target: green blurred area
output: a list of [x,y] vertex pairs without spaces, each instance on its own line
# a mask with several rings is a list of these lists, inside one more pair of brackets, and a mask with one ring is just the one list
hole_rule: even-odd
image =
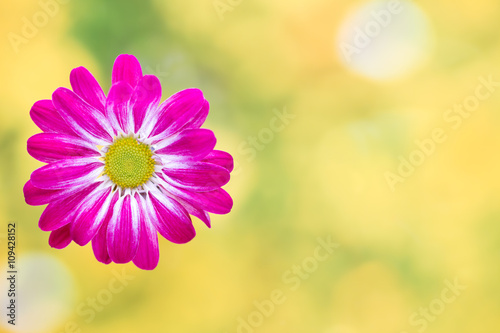
[[[497,0],[417,2],[431,29],[427,36],[433,45],[421,50],[421,64],[406,74],[387,81],[360,74],[342,59],[337,49],[338,30],[349,14],[365,2],[355,1],[159,1],[58,1],[55,12],[33,37],[14,47],[8,33],[22,34],[23,18],[32,19],[49,1],[2,2],[0,14],[1,55],[0,72],[0,218],[3,225],[16,220],[19,230],[19,257],[42,254],[58,262],[75,294],[64,303],[67,312],[29,332],[69,332],[68,322],[85,332],[274,332],[354,333],[451,332],[498,332],[500,304],[499,270],[500,262],[500,160],[498,152],[500,145],[500,91],[494,91],[454,129],[444,118],[445,112],[475,93],[479,77],[500,80],[500,44],[498,32],[500,5]],[[131,264],[104,266],[94,259],[91,247],[72,244],[62,251],[49,248],[48,234],[38,230],[38,219],[44,207],[30,207],[24,201],[22,189],[31,172],[42,165],[26,153],[26,139],[39,131],[28,116],[31,105],[39,99],[48,99],[56,88],[69,85],[69,73],[73,67],[86,66],[108,91],[113,61],[121,52],[137,55],[145,73],[157,75],[162,83],[164,99],[180,89],[195,87],[202,89],[212,108],[205,126],[215,131],[218,141],[217,148],[231,152],[237,166],[226,189],[234,199],[234,210],[226,216],[213,215],[211,230],[193,217],[198,236],[186,246],[160,240],[160,265],[152,273],[139,270]],[[431,138],[435,128],[443,129],[447,137],[414,172],[391,190],[386,178],[387,172],[397,173],[401,157],[408,160],[421,141]],[[109,289],[110,278],[123,269],[134,278],[90,318],[87,302]],[[341,245],[331,254],[321,250],[326,259],[318,260],[318,237]],[[467,288],[448,303],[442,296],[456,279]],[[291,115],[280,130],[272,130],[276,115],[286,112]],[[268,306],[275,290],[283,293],[284,302]],[[396,63],[400,54],[388,53],[387,67]],[[52,307],[63,302],[54,294]],[[428,318],[420,311],[430,309]]]

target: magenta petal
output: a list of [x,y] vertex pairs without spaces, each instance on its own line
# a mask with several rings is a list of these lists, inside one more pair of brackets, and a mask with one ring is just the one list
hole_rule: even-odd
[[108,252],[113,262],[118,263],[125,263],[129,262],[133,259],[137,252],[139,240],[139,221],[140,217],[138,204],[135,198],[131,198],[131,195],[127,195],[123,198],[120,198],[114,208],[113,215],[109,222],[107,233],[107,238]]
[[33,185],[30,179],[23,188],[24,197],[27,204],[34,206],[44,205],[49,203],[60,199],[65,196],[69,195],[68,190],[47,190],[38,188]]
[[208,228],[211,228],[211,220],[209,215],[207,212],[193,206],[186,206],[186,208],[189,213],[190,214],[196,217],[202,221]]
[[83,138],[98,145],[108,143],[112,141],[112,130],[107,119],[105,117],[100,111],[83,100],[80,97],[70,90],[65,88],[58,88],[53,94],[53,101],[54,105],[62,117],[74,132],[78,134]]
[[56,189],[64,189],[70,187],[93,183],[102,172],[103,163],[94,158],[77,158],[73,159],[63,160],[46,165],[34,171],[31,176],[31,180],[33,185],[38,188],[51,190]]
[[54,106],[52,100],[42,100],[35,102],[30,111],[30,117],[34,122],[42,131],[52,133],[59,133],[71,135],[75,135],[75,134],[63,119]]
[[135,56],[126,54],[122,54],[117,57],[114,64],[112,74],[112,84],[124,81],[130,85],[134,89],[137,85],[139,81],[142,77],[142,70],[140,64]]
[[152,218],[152,223],[161,235],[165,238],[174,243],[181,244],[186,243],[193,239],[196,233],[189,215],[183,206],[176,201],[160,193],[154,194],[151,193],[146,200],[146,205],[148,212]]
[[182,204],[182,206],[186,209],[189,214],[196,217],[206,224],[207,228],[211,228],[211,220],[209,214],[201,208],[194,206],[179,198],[176,198],[177,201]]
[[202,161],[205,162],[215,164],[223,167],[230,172],[234,169],[234,164],[232,156],[228,153],[223,151],[218,150],[214,150],[208,154]]
[[134,127],[132,111],[129,105],[133,90],[127,82],[123,81],[119,81],[111,87],[106,104],[106,114],[112,125],[115,130],[115,133],[121,132],[126,133],[132,132]]
[[65,248],[67,246],[71,243],[72,239],[70,233],[70,224],[66,224],[66,225],[58,229],[52,231],[49,237],[49,245],[54,248],[59,249]]
[[27,146],[28,153],[37,160],[48,163],[69,158],[81,157],[100,156],[99,152],[95,149],[92,149],[92,145],[87,142],[66,134],[46,133],[39,133],[28,139]]
[[224,189],[220,188],[216,190],[207,192],[194,192],[188,191],[173,187],[170,187],[169,190],[171,193],[192,205],[206,211],[217,214],[226,214],[230,212],[232,208],[233,203],[232,199],[228,193]]
[[[145,270],[152,270],[158,265],[159,259],[159,248],[157,230],[153,225],[145,207],[146,204],[144,199],[137,193],[135,196],[139,204],[141,213],[140,226],[140,237],[138,250],[136,255],[133,260],[134,264],[138,267]],[[153,218],[157,218],[154,215]]]
[[160,81],[155,75],[145,75],[139,82],[135,90],[130,104],[133,105],[134,129],[136,133],[141,127],[147,115],[156,113],[162,94]]
[[[201,90],[192,88],[181,91],[173,95],[159,106],[158,115],[154,116],[154,126],[150,136],[154,136],[156,140],[161,140],[179,132],[184,129],[198,128],[205,122],[209,109],[208,103],[204,98]],[[148,118],[148,124],[152,121]]]
[[192,129],[196,129],[201,127],[205,121],[208,116],[210,106],[208,101],[204,100],[203,104],[201,108],[187,123],[185,127],[182,128],[186,129],[190,128]]
[[167,165],[162,170],[167,177],[165,180],[169,183],[176,186],[192,190],[193,191],[213,191],[226,184],[230,178],[229,172],[224,168],[215,164],[207,163],[196,162],[192,163],[181,164],[179,163]]
[[102,89],[97,81],[94,77],[85,67],[79,67],[72,70],[70,76],[70,81],[73,91],[81,97],[88,103],[100,111],[104,114],[104,109],[106,97]]
[[67,224],[71,221],[76,211],[79,206],[89,193],[90,193],[99,185],[96,183],[76,193],[58,201],[50,203],[43,212],[39,221],[39,226],[42,231],[50,231],[58,229]]
[[108,225],[111,218],[113,214],[113,210],[116,203],[118,201],[119,193],[115,192],[113,196],[110,204],[108,209],[108,213],[101,225],[96,235],[92,240],[92,248],[95,256],[98,261],[103,263],[108,264],[112,262],[108,252],[107,239],[107,235]]
[[111,263],[112,261],[109,255],[107,248],[106,236],[108,224],[102,224],[101,227],[96,235],[92,240],[92,248],[95,256],[98,261],[102,263],[107,264]]
[[112,197],[110,188],[105,189],[97,189],[89,195],[79,208],[71,225],[71,235],[73,240],[79,245],[83,246],[90,242],[96,234],[105,218],[108,214],[110,201]]
[[188,129],[183,131],[174,139],[177,140],[167,146],[156,151],[157,154],[161,154],[168,155],[168,161],[177,160],[175,161],[183,160],[198,161],[212,151],[216,143],[216,139],[214,134],[211,130],[205,129]]

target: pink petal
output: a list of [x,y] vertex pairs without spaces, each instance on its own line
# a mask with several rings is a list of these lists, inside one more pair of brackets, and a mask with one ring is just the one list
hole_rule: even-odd
[[158,78],[153,75],[145,75],[140,81],[134,91],[131,104],[133,108],[134,124],[134,128],[135,132],[138,132],[142,125],[144,120],[148,114],[155,114],[162,96],[161,84]]
[[211,220],[209,214],[205,211],[199,208],[194,206],[183,200],[177,197],[176,198],[175,200],[179,202],[186,210],[189,214],[196,217],[206,224],[207,228],[211,228]]
[[131,198],[131,195],[127,195],[123,198],[120,198],[113,211],[113,215],[110,220],[107,231],[107,243],[109,255],[113,262],[118,263],[125,263],[129,262],[133,259],[137,252],[139,240],[139,223],[140,217],[138,204],[135,198]]
[[94,238],[102,223],[108,214],[110,204],[112,197],[110,188],[106,188],[104,189],[96,189],[89,195],[79,208],[71,225],[71,235],[73,240],[79,245],[84,246]]
[[84,99],[87,103],[91,105],[104,114],[104,109],[106,97],[102,89],[97,81],[94,77],[85,67],[79,67],[72,70],[70,76],[70,81],[73,91],[78,95]]
[[198,161],[212,151],[216,143],[216,139],[214,134],[211,130],[205,129],[188,129],[183,131],[174,139],[177,140],[165,147],[157,150],[156,153],[162,155],[167,155],[167,161],[179,161],[183,160],[194,161]]
[[53,103],[59,113],[73,131],[85,139],[97,145],[105,144],[112,141],[112,135],[113,131],[104,115],[97,109],[84,101],[72,91],[65,88],[58,88],[53,94]]
[[160,193],[155,194],[150,193],[146,200],[146,208],[154,226],[160,234],[171,242],[179,244],[186,243],[193,239],[196,233],[188,213],[183,206],[176,201]]
[[95,256],[98,261],[103,263],[108,264],[112,262],[108,252],[107,239],[107,233],[109,222],[113,214],[114,206],[118,200],[119,194],[117,190],[113,196],[108,211],[108,213],[101,225],[96,235],[92,240],[92,248]]
[[77,209],[85,198],[99,185],[96,183],[78,192],[58,201],[50,203],[43,212],[39,221],[39,228],[44,231],[50,231],[58,229],[67,224],[71,221]]
[[[145,270],[152,270],[158,265],[159,259],[159,248],[157,231],[151,222],[151,218],[145,208],[146,204],[145,200],[138,194],[135,195],[137,201],[138,201],[141,213],[140,226],[140,237],[138,250],[136,255],[133,260],[134,264],[138,267]],[[153,218],[157,218],[154,215]]]
[[155,137],[156,140],[161,140],[177,133],[184,129],[195,129],[200,127],[204,122],[208,115],[209,107],[208,103],[204,98],[201,90],[192,88],[181,91],[173,95],[159,106],[157,115],[152,115],[147,118],[147,124],[153,128],[149,137]]
[[133,120],[132,111],[129,105],[133,90],[127,82],[123,81],[119,81],[111,87],[106,104],[106,114],[112,125],[116,133],[121,132],[127,134],[133,131]]
[[45,205],[53,201],[59,200],[63,197],[67,196],[76,190],[78,190],[77,188],[73,188],[70,190],[47,190],[38,188],[33,185],[30,179],[23,188],[23,191],[26,203],[33,206]]
[[40,161],[49,163],[63,159],[81,157],[100,156],[99,152],[95,149],[92,148],[92,145],[85,141],[66,134],[46,133],[39,133],[28,139],[27,146],[27,151],[31,156]]
[[193,206],[185,206],[187,210],[189,213],[190,214],[196,217],[202,221],[208,228],[211,228],[211,220],[209,215],[207,212]]
[[92,248],[95,256],[98,261],[105,264],[108,264],[112,262],[107,249],[106,235],[107,229],[108,224],[102,224],[101,227],[96,235],[92,240]]
[[66,224],[66,225],[58,229],[52,231],[49,237],[49,245],[54,248],[58,249],[62,249],[66,247],[71,243],[72,239],[70,233],[70,224]]
[[173,185],[195,191],[213,191],[226,184],[230,178],[229,172],[224,167],[209,163],[193,162],[195,163],[189,163],[183,164],[179,163],[167,165],[162,170],[166,176],[165,180],[169,183]]
[[230,172],[234,169],[234,164],[232,156],[228,153],[224,151],[216,150],[214,150],[206,156],[202,161],[205,162],[215,164],[223,167]]
[[51,100],[40,100],[35,103],[32,107],[30,111],[30,117],[34,122],[42,131],[52,133],[59,133],[71,135],[75,135],[75,134],[62,118],[55,108]]
[[49,190],[60,189],[93,183],[102,172],[103,170],[103,163],[94,158],[77,158],[73,159],[63,160],[46,165],[34,171],[31,176],[32,184],[36,187]]
[[184,190],[174,187],[169,187],[168,190],[169,192],[187,202],[195,207],[212,213],[219,214],[226,214],[230,212],[232,208],[233,203],[232,199],[228,193],[224,189],[220,188],[216,190],[207,192],[193,192]]
[[124,81],[130,85],[134,89],[137,85],[139,81],[142,77],[142,70],[140,64],[135,56],[126,54],[121,54],[123,55],[119,55],[115,61],[112,73],[112,84]]

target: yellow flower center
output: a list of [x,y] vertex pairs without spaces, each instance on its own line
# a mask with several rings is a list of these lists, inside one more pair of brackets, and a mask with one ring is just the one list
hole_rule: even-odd
[[134,188],[147,182],[153,174],[155,162],[152,156],[152,152],[149,146],[143,143],[140,143],[135,139],[131,137],[117,139],[110,147],[105,156],[105,172],[113,183],[123,188]]

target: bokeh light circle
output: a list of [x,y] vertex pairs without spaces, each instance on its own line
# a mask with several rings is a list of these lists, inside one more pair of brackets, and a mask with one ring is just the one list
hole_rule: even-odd
[[[8,325],[6,320],[2,320],[0,325],[9,331],[13,332],[32,333],[53,332],[67,320],[74,308],[75,291],[74,284],[74,278],[64,264],[54,257],[46,254],[38,253],[22,254],[18,257],[17,272],[16,301],[17,311],[16,326]],[[6,294],[2,296],[2,306],[4,310],[9,301]],[[7,290],[7,279],[2,279],[1,285],[3,290]],[[3,266],[1,271],[8,272],[7,267]]]
[[414,2],[406,0],[396,0],[382,1],[378,0],[369,2],[354,9],[343,21],[338,32],[336,43],[338,54],[346,67],[362,75],[375,80],[390,80],[402,77],[412,72],[423,64],[428,58],[432,49],[433,41],[433,32],[427,16]]

